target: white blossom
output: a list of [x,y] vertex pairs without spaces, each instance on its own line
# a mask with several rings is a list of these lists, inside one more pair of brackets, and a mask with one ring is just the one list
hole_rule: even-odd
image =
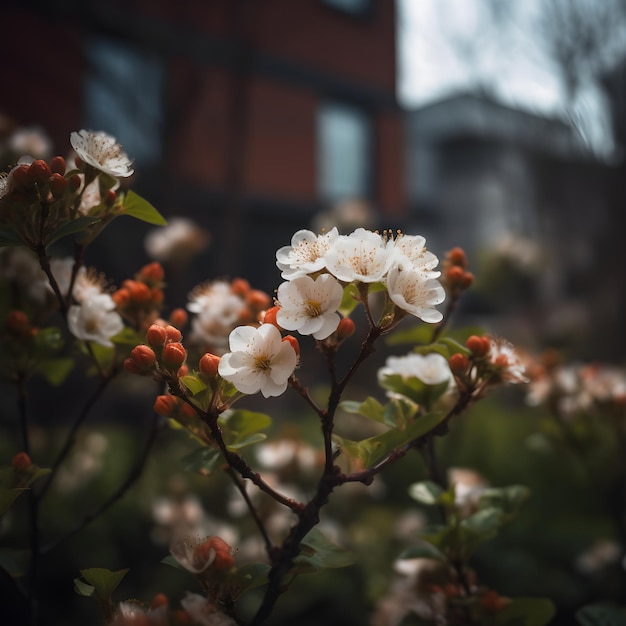
[[282,278],[288,280],[321,271],[326,267],[325,256],[329,248],[339,236],[336,227],[326,233],[318,235],[309,230],[299,230],[293,235],[290,246],[284,246],[276,252],[277,266],[281,271]]
[[280,333],[276,327],[270,324],[264,324],[257,328],[250,326],[239,326],[230,333],[229,340],[230,352],[222,356],[219,365],[219,374],[234,385],[237,390],[245,394],[253,394],[259,391],[266,397],[281,395],[286,389],[289,379],[297,364],[296,352],[290,343],[282,341]]
[[277,314],[277,322],[282,328],[292,331],[297,331],[303,335],[312,335],[316,339],[321,340],[326,338],[336,330],[341,319],[337,312],[343,296],[343,289],[340,283],[332,276],[328,274],[323,274],[314,279],[309,276],[302,276],[281,284],[278,289],[277,296],[280,308]]
[[419,269],[404,269],[400,266],[393,266],[389,272],[387,279],[387,290],[390,298],[396,306],[426,322],[435,323],[441,321],[443,317],[442,313],[433,308],[445,300],[445,290],[437,280]]
[[526,371],[524,365],[512,344],[506,340],[501,338],[491,339],[489,357],[490,362],[502,368],[501,376],[504,381],[514,384],[519,383],[527,383]]
[[101,171],[114,177],[130,177],[134,172],[131,161],[122,149],[121,145],[117,143],[115,138],[103,132],[96,132],[84,130],[77,132],[71,132],[70,141],[72,147],[83,162]]
[[[72,292],[73,297],[78,303],[92,298],[103,293],[104,283],[104,279],[93,270],[89,270],[81,265],[76,275]],[[53,259],[50,264],[51,271],[62,294],[66,295],[70,287],[71,278],[74,265],[74,259],[70,257],[60,259]]]
[[392,255],[393,257],[393,265],[407,266],[428,273],[429,278],[436,278],[440,276],[440,272],[431,271],[438,265],[439,261],[438,257],[434,254],[426,249],[425,244],[425,238],[420,235],[411,235],[399,234],[393,241]]
[[440,354],[436,353],[431,353],[424,355],[416,353],[410,353],[403,356],[391,356],[386,359],[385,366],[379,369],[378,374],[379,380],[391,375],[399,375],[405,378],[416,378],[428,385],[438,385],[447,381],[451,384],[454,380],[446,358]]
[[115,303],[110,295],[102,293],[97,295],[69,308],[67,318],[69,328],[73,335],[84,341],[92,341],[107,347],[112,347],[111,338],[119,333],[124,327],[122,319],[115,309]]
[[194,623],[203,626],[237,626],[237,623],[230,617],[224,613],[216,606],[210,603],[207,598],[198,594],[187,591],[185,596],[181,601],[181,605],[186,612],[190,615]]
[[391,244],[377,233],[362,228],[358,228],[348,236],[341,235],[333,241],[325,257],[327,270],[338,279],[345,282],[359,281],[366,283],[378,282],[383,280],[390,268],[393,261]]
[[177,261],[184,262],[207,247],[209,240],[207,232],[200,228],[193,220],[182,217],[172,217],[166,226],[153,229],[147,233],[144,243],[146,251],[151,258],[163,262]]
[[170,546],[170,553],[182,567],[192,573],[197,574],[203,572],[211,566],[216,556],[216,551],[212,548],[208,550],[199,550],[198,548],[204,543],[207,538],[199,535],[185,535],[175,539]]

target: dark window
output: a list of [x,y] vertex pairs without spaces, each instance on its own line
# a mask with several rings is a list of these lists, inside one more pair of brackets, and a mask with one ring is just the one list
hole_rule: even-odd
[[351,105],[335,103],[325,103],[319,108],[317,127],[318,144],[317,153],[318,188],[320,196],[325,200],[334,201],[351,198],[368,198],[371,194],[370,180],[372,143],[370,121],[366,113],[360,109]]
[[97,36],[88,40],[86,55],[88,66],[84,88],[85,96],[84,124],[87,129],[97,131],[102,130],[116,137],[130,157],[144,166],[151,166],[161,158],[162,148],[161,142],[163,117],[163,69],[158,57],[137,47],[115,39]]

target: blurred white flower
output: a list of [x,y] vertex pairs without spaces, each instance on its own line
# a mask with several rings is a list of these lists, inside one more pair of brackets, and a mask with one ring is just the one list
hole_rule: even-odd
[[250,326],[239,326],[230,333],[229,340],[230,352],[223,355],[219,364],[219,374],[234,385],[237,390],[245,394],[253,394],[260,391],[264,397],[279,396],[286,390],[289,378],[295,369],[297,362],[296,352],[290,343],[282,340],[280,333],[276,327],[270,324],[264,324],[257,328]]
[[[104,285],[104,278],[93,270],[89,270],[83,266],[78,271],[76,275],[72,294],[75,299],[79,303],[103,293]],[[62,294],[66,295],[70,287],[71,277],[74,265],[74,259],[70,257],[60,259],[53,259],[50,264],[52,273],[57,283]]]
[[107,347],[112,347],[111,338],[119,333],[124,327],[122,319],[115,310],[116,306],[111,296],[107,294],[99,294],[69,308],[67,317],[69,330],[77,338],[86,341],[91,341]]
[[314,279],[309,276],[302,276],[281,284],[278,289],[277,296],[280,308],[277,314],[277,323],[286,330],[297,331],[303,335],[313,335],[314,339],[322,340],[326,338],[336,330],[341,319],[337,312],[343,296],[343,289],[340,283],[332,276],[328,274],[323,274]]
[[468,516],[475,511],[482,495],[489,486],[485,478],[476,471],[466,468],[450,468],[448,471],[448,482],[454,486],[455,498],[455,504],[460,510],[463,516]]
[[506,340],[501,338],[493,338],[491,342],[489,357],[490,362],[501,368],[501,376],[503,381],[514,384],[528,382],[524,365],[512,344]]
[[117,143],[115,138],[103,132],[97,132],[82,130],[71,133],[70,144],[82,161],[98,170],[115,177],[130,177],[134,172],[131,161],[122,149],[121,145]]
[[371,283],[383,280],[390,268],[393,260],[389,243],[382,238],[379,234],[362,228],[358,228],[348,236],[340,236],[333,241],[325,257],[326,267],[330,273],[340,280],[349,283],[355,281]]
[[325,255],[331,245],[339,236],[336,228],[332,228],[328,233],[318,235],[308,230],[299,230],[293,235],[290,246],[281,247],[276,253],[277,266],[281,271],[282,278],[288,280],[323,270],[325,266]]
[[440,354],[436,353],[430,353],[425,355],[414,353],[410,353],[404,356],[391,356],[386,359],[385,366],[379,369],[378,374],[379,380],[390,375],[400,375],[404,378],[417,378],[428,385],[437,385],[447,381],[452,384],[454,379],[448,363],[448,360]]
[[0,248],[0,275],[13,282],[24,292],[29,299],[38,304],[44,303],[50,292],[48,279],[34,254],[24,247]]
[[208,233],[197,225],[193,220],[182,217],[172,217],[166,226],[153,229],[147,233],[144,243],[146,251],[151,258],[161,262],[174,262],[183,263],[188,262],[191,258],[205,249],[208,245],[210,239]]
[[237,623],[232,618],[225,614],[216,606],[210,603],[207,598],[196,593],[186,592],[185,596],[181,601],[181,605],[185,611],[189,614],[194,624],[201,626],[237,626]]
[[442,313],[433,307],[445,301],[445,291],[439,281],[419,269],[404,269],[400,266],[395,266],[390,269],[387,279],[387,290],[390,298],[396,306],[428,323],[437,323],[443,319]]
[[26,127],[20,128],[11,134],[7,141],[8,148],[17,155],[31,155],[36,159],[49,159],[52,149],[52,143],[50,139],[40,127]]

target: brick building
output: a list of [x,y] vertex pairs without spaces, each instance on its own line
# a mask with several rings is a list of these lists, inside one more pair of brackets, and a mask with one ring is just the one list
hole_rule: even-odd
[[[401,118],[396,100],[396,3],[388,0],[153,0],[111,1],[49,0],[45,2],[7,2],[0,23],[0,49],[7,62],[0,111],[22,125],[39,124],[51,135],[59,154],[69,148],[68,133],[77,128],[102,129],[116,136],[136,162],[134,189],[145,196],[166,215],[190,215],[213,233],[213,245],[193,280],[224,274],[244,274],[269,289],[277,280],[271,255],[296,229],[309,226],[317,211],[340,201],[357,198],[369,203],[384,225],[393,225],[405,212]],[[113,225],[132,250],[141,232],[127,222]]]

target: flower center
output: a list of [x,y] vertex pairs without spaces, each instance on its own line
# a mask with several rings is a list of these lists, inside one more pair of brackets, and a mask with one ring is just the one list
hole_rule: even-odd
[[308,316],[312,318],[317,317],[321,315],[322,311],[321,303],[319,301],[311,300],[307,300],[305,309]]
[[261,371],[267,371],[271,369],[271,360],[269,356],[265,355],[262,355],[255,358],[254,369]]

